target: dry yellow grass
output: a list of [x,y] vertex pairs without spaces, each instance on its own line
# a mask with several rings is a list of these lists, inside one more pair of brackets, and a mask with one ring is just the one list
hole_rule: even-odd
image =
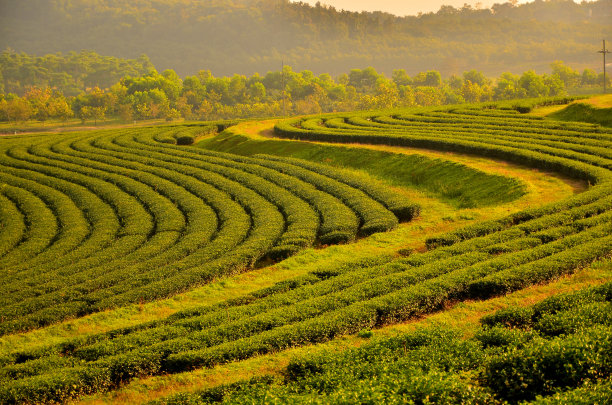
[[[575,103],[589,104],[598,108],[612,108],[612,94],[606,95],[596,96],[591,98],[579,100],[574,102]],[[545,117],[562,110],[568,107],[565,105],[554,105],[552,106],[548,106],[538,107],[528,114],[526,114],[530,116]]]
[[612,108],[612,94],[607,94],[609,95],[604,95],[598,96],[583,100],[578,101],[578,102],[592,105],[598,108]]

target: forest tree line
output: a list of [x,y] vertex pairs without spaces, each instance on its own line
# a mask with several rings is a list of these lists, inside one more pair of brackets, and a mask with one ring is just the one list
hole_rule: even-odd
[[[86,69],[76,70],[76,78],[67,73],[60,82],[69,84],[67,89],[53,85],[53,74],[43,86],[19,84],[20,93],[0,92],[0,121],[65,120],[75,117],[84,121],[98,121],[113,116],[127,123],[134,120],[165,119],[210,120],[312,114],[327,112],[378,109],[412,106],[431,106],[533,97],[558,96],[599,91],[604,76],[591,69],[575,70],[560,61],[551,63],[551,74],[537,74],[533,69],[518,75],[507,72],[494,79],[489,78],[481,71],[473,70],[443,78],[439,71],[430,70],[411,76],[403,69],[396,69],[389,78],[372,67],[351,70],[334,78],[329,74],[316,75],[307,69],[297,73],[288,65],[281,71],[271,71],[263,76],[256,74],[251,76],[239,75],[216,77],[208,70],[201,70],[195,75],[182,78],[173,70],[165,70],[160,73],[148,64],[148,59],[144,56],[137,61],[121,62],[121,66],[130,66],[128,70],[150,68],[146,74],[124,77],[106,88],[95,86],[75,94],[72,83],[86,82],[96,75]],[[16,83],[5,69],[3,87],[8,88]],[[609,86],[612,81],[606,76]]]
[[544,70],[552,60],[560,60],[583,69],[597,59],[597,51],[602,38],[611,38],[612,0],[601,0],[577,3],[571,0],[537,0],[524,4],[501,1],[490,8],[442,6],[439,11],[415,16],[400,17],[381,12],[348,12],[321,4],[311,6],[305,3],[279,0],[4,0],[0,2],[0,49],[11,49],[36,55],[91,49],[101,54],[133,59],[145,52],[161,71],[172,68],[181,76],[194,75],[203,65],[219,76],[238,73],[247,75],[279,69],[281,58],[297,70],[309,69],[318,74],[327,72],[336,76],[356,66],[371,66],[389,75],[398,65],[403,67],[412,75],[435,66],[445,77],[476,67],[491,77],[506,71],[518,73],[531,69]]
[[8,49],[0,53],[0,93],[12,93],[18,95],[23,95],[32,87],[44,88],[48,87],[60,91],[67,97],[76,96],[88,89],[96,87],[108,88],[126,76],[142,76],[155,68],[146,55],[142,55],[136,59],[126,59],[109,56],[103,56],[91,51],[71,52],[64,54],[59,53],[36,56]]

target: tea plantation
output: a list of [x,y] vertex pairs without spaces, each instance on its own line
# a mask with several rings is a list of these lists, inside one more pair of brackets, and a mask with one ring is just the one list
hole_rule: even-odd
[[[535,106],[568,102],[556,99],[392,111],[347,113],[282,120],[274,128],[277,137],[299,141],[420,148],[506,161],[587,182],[587,190],[565,199],[427,237],[423,251],[359,258],[348,264],[330,260],[328,266],[216,304],[196,306],[131,326],[3,353],[0,357],[0,403],[61,402],[90,393],[114,390],[142,376],[182,373],[321,342],[419,318],[467,300],[484,300],[554,280],[610,256],[612,249],[612,130],[594,124],[553,121],[525,114]],[[25,135],[0,139],[0,295],[1,333],[6,336],[125,305],[165,298],[252,268],[279,261],[308,248],[347,242],[394,229],[428,211],[379,181],[328,165],[292,157],[291,152],[245,156],[185,145],[209,130],[205,125],[172,125],[142,129],[132,128],[52,135]],[[533,306],[508,309],[482,319],[482,330],[467,339],[455,331],[427,329],[372,343],[346,352],[293,359],[280,377],[264,377],[163,399],[159,403],[494,403],[530,401],[541,403],[606,403],[610,398],[611,347],[610,283],[570,295],[554,297]]]

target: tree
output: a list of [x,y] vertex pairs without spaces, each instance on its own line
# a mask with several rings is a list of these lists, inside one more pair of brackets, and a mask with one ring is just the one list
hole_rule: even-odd
[[15,97],[6,101],[5,110],[4,114],[7,118],[8,121],[26,121],[33,116],[33,111],[31,106],[29,102],[23,98]]
[[208,100],[204,99],[202,102],[195,112],[195,115],[201,120],[209,120],[214,119],[214,107],[212,103]]
[[30,103],[31,108],[33,117],[41,121],[45,121],[50,117],[50,113],[48,109],[48,103],[51,96],[51,90],[48,88],[43,89],[35,87],[31,87],[28,91],[24,96],[24,99]]
[[328,90],[327,94],[331,101],[339,101],[346,100],[348,94],[347,91],[346,87],[342,85],[337,85],[331,88]]
[[437,71],[427,71],[426,75],[426,79],[424,85],[426,86],[437,87],[441,86],[442,82],[441,76],[439,72]]
[[378,83],[377,93],[375,99],[375,103],[377,108],[383,109],[390,108],[396,106],[399,100],[399,93],[394,83],[383,83]]
[[97,121],[102,121],[105,117],[106,107],[93,107],[91,108],[92,112],[92,117],[94,120],[94,125],[98,126],[97,125]]
[[193,117],[193,112],[192,104],[188,102],[187,96],[183,95],[176,101],[175,106],[176,104],[176,108],[175,110],[180,114],[178,115],[186,119],[192,119]]
[[444,102],[444,98],[442,92],[437,88],[430,86],[420,86],[415,89],[415,101],[417,105],[424,106],[433,106],[442,105]]
[[475,70],[471,70],[463,73],[463,77],[464,81],[468,81],[469,80],[472,84],[476,84],[481,87],[489,84],[490,80],[480,71]]
[[547,96],[563,96],[567,94],[564,83],[557,73],[552,75],[544,75],[543,78],[544,84],[548,87]]
[[176,120],[181,118],[181,114],[177,109],[171,108],[166,112],[164,117],[166,121],[171,121]]
[[442,83],[441,74],[437,71],[429,71],[425,72],[421,72],[414,77],[413,81],[415,86],[420,86],[439,87]]
[[47,108],[51,117],[65,121],[69,118],[74,116],[73,112],[64,96],[60,92],[55,92],[52,98],[48,102]]
[[122,104],[118,106],[117,113],[120,119],[125,123],[132,121],[134,117],[134,114],[131,106],[127,104]]
[[[548,95],[548,88],[545,84],[542,77],[536,74],[534,70],[530,70],[523,73],[518,82],[520,88],[524,90],[524,95],[528,97],[542,97]],[[523,96],[520,93],[519,96]]]
[[563,61],[555,61],[550,65],[552,70],[553,75],[557,75],[564,84],[565,87],[575,87],[579,85],[581,80],[580,73],[565,65]]
[[460,77],[456,75],[452,75],[448,78],[447,82],[451,89],[455,90],[459,90],[462,88],[463,84],[463,79]]
[[461,104],[466,102],[466,101],[460,93],[459,94],[448,87],[442,88],[442,89],[444,97],[444,103],[447,104]]
[[94,119],[94,125],[97,126],[97,122],[102,120],[105,118],[105,114],[106,108],[104,107],[99,107],[83,106],[80,110],[78,115],[82,122],[83,123],[90,119]]
[[349,74],[349,82],[348,84],[356,88],[358,91],[371,94],[375,92],[376,88],[376,83],[380,76],[377,72],[373,67],[369,67],[363,70],[357,69],[352,69]]
[[349,77],[345,72],[337,77],[336,81],[338,84],[346,86],[349,85],[350,79]]
[[169,100],[173,101],[177,100],[180,94],[183,82],[175,71],[170,69],[163,71],[162,74],[163,79],[158,79],[159,83],[159,87],[166,95]]
[[597,83],[597,74],[594,70],[590,69],[584,69],[584,70],[581,76],[581,84],[584,86],[589,86],[596,85]]
[[[116,104],[120,97],[112,91],[105,92],[96,86],[87,93],[80,95],[73,100],[72,104],[72,108],[76,116],[80,118],[84,122],[88,119],[94,119],[97,125],[97,120],[105,118],[104,117],[107,111],[112,113],[116,111]],[[123,85],[118,86],[113,86],[113,89],[119,91]],[[127,96],[125,96],[124,102],[127,103]],[[84,108],[86,108],[85,112],[80,111]],[[100,117],[100,112],[102,112],[102,116]]]
[[498,100],[505,100],[514,98],[518,97],[519,90],[518,89],[518,84],[520,77],[509,72],[505,72],[498,79],[493,91],[494,98]]
[[96,87],[106,88],[126,76],[139,76],[147,73],[152,66],[150,62],[146,56],[133,60],[121,59],[110,56],[103,56],[91,51],[73,52],[66,54],[57,53],[40,56],[34,56],[16,52],[9,49],[0,54],[0,91],[9,91],[23,96],[32,87],[44,88],[48,87],[58,91],[69,97],[77,96],[89,87]]
[[266,89],[262,82],[256,82],[258,83],[254,83],[249,86],[249,93],[250,97],[256,102],[260,102],[263,101],[266,97]]
[[182,95],[184,96],[188,94],[187,99],[189,103],[193,106],[195,106],[201,102],[205,98],[206,92],[206,88],[203,84],[200,78],[195,76],[191,76],[185,78],[183,82],[182,91]]
[[415,93],[411,86],[399,86],[398,93],[399,91],[399,103],[403,106],[416,106]]
[[327,89],[335,85],[335,84],[332,77],[328,73],[324,73],[318,76],[318,83],[322,86]]
[[[606,87],[608,88],[612,87],[612,78],[609,72],[606,72],[605,78],[606,80]],[[604,81],[604,73],[602,72],[603,73],[599,73],[597,77],[597,84],[599,85],[603,85]]]
[[294,109],[296,114],[300,115],[317,114],[323,112],[321,107],[312,95],[302,100],[296,100],[294,104]]
[[377,102],[375,97],[371,95],[366,94],[362,94],[359,98],[358,102],[357,103],[357,109],[362,110],[371,110],[376,108]]
[[271,90],[282,90],[283,76],[281,72],[275,71],[277,72],[268,72],[263,79],[262,82],[266,88],[266,89]]
[[78,118],[80,119],[83,124],[89,119],[93,117],[93,114],[92,107],[86,106],[82,106],[84,107],[81,107],[78,113]]
[[473,83],[469,80],[465,80],[461,90],[461,95],[467,103],[473,103],[481,101],[481,99],[483,92],[479,84],[477,83]]
[[395,69],[397,70],[393,70],[392,79],[394,83],[398,86],[406,86],[411,85],[413,81],[409,76],[404,69]]
[[229,95],[230,104],[241,103],[246,102],[248,97],[247,89],[246,76],[234,74],[230,80],[228,91]]

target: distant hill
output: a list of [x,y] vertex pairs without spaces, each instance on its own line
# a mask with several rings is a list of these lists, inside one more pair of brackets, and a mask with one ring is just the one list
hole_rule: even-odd
[[577,4],[569,0],[536,1],[525,5],[499,4],[490,9],[478,10],[467,7],[461,9],[445,6],[439,12],[410,17],[399,17],[384,13],[358,13],[341,11],[325,6],[313,6],[281,0],[0,0],[0,49],[12,49],[38,55],[87,49],[103,54],[132,59],[146,53],[158,69],[172,68],[182,76],[209,68],[215,75],[248,74],[278,69],[282,59],[297,70],[309,69],[317,73],[327,72],[337,74],[358,67],[372,66],[389,74],[394,68],[405,68],[410,74],[433,68],[445,75],[475,68],[493,76],[505,71],[520,72],[532,68],[547,70],[551,60],[562,60],[578,68],[597,67],[598,56],[595,52],[602,38],[612,38],[612,0],[606,0]]
[[96,87],[107,88],[118,82],[122,78],[128,76],[137,77],[149,73],[154,67],[145,54],[136,59],[123,59],[99,55],[92,51],[72,52],[65,55],[59,53],[49,54],[42,56],[34,56],[23,53],[4,51],[0,53],[0,93],[14,93],[20,95],[28,91],[29,87],[43,88],[48,87],[60,90],[66,96],[75,96],[82,93],[85,89]]

